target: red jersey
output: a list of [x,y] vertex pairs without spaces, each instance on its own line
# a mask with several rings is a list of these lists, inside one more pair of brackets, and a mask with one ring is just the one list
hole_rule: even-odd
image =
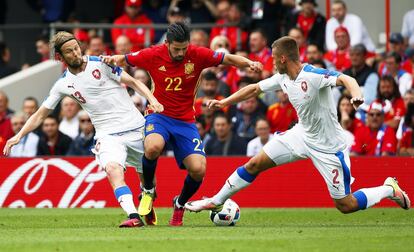
[[316,19],[316,13],[313,13],[313,15],[309,17],[306,17],[302,14],[304,13],[299,13],[297,21],[297,25],[303,32],[305,38],[307,41],[308,35]]
[[[146,29],[140,28],[128,28],[130,29],[122,28],[113,28],[111,31],[113,44],[115,44],[117,38],[121,35],[127,36],[130,40],[133,46],[133,50],[138,50],[144,48],[145,38]],[[144,14],[139,15],[134,19],[132,19],[125,14],[115,20],[113,24],[152,24],[152,21]],[[155,33],[152,28],[150,31],[150,41],[154,41],[153,40]]]
[[356,130],[354,143],[350,151],[355,152],[361,155],[373,155],[380,156],[383,152],[387,152],[391,154],[396,154],[397,142],[395,131],[391,127],[383,126],[380,130],[376,131],[372,131],[366,126],[362,126]]
[[328,60],[334,64],[336,69],[341,72],[345,70],[346,69],[351,67],[350,52],[348,48],[346,51],[340,51],[337,49],[335,50],[334,50],[327,52],[324,56],[325,59]]
[[394,119],[399,120],[404,116],[406,112],[406,108],[404,102],[405,101],[401,98],[396,98],[398,99],[393,99],[391,103],[392,103],[392,109],[386,113],[385,114],[384,122]]
[[[230,43],[230,50],[232,51],[236,51],[237,47],[237,37],[238,31],[241,32],[241,49],[247,49],[248,34],[246,31],[242,31],[239,27],[235,26],[230,26],[232,27],[216,27],[212,28],[210,35],[210,42],[215,36],[222,35],[228,38],[228,39]],[[222,19],[216,22],[216,24],[222,24],[226,23],[226,21]]]
[[400,141],[399,147],[402,148],[414,148],[413,133],[413,131],[410,127],[403,132],[402,137]]
[[291,103],[289,103],[285,106],[284,106],[280,103],[276,103],[268,107],[267,115],[266,116],[271,128],[271,133],[278,132],[283,132],[289,129],[289,128],[293,123],[298,121],[297,113]]
[[145,70],[150,74],[153,81],[153,94],[164,107],[162,114],[180,120],[191,123],[195,121],[194,101],[199,83],[200,74],[203,69],[221,64],[224,57],[224,53],[215,52],[207,48],[194,46],[190,44],[183,60],[178,62],[171,59],[166,44],[162,44],[141,50],[137,52],[126,55],[126,59],[129,64]]

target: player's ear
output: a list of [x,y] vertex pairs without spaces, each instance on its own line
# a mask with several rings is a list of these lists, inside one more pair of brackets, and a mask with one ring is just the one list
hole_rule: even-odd
[[60,53],[56,52],[55,53],[55,60],[62,61],[63,59]]

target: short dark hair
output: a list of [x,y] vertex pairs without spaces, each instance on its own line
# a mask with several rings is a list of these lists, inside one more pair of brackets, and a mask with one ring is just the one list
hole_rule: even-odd
[[24,98],[24,102],[27,101],[34,101],[36,105],[37,108],[38,106],[38,102],[36,98],[31,96]]
[[44,36],[45,35],[41,35],[37,37],[36,42],[41,41],[46,44],[50,43],[49,42],[49,41],[48,37]]
[[172,43],[173,41],[180,42],[185,42],[190,40],[190,30],[189,28],[185,23],[181,22],[177,22],[170,25],[167,30],[166,38],[169,43]]
[[310,46],[313,46],[317,48],[318,52],[319,52],[323,54],[325,52],[323,48],[317,44],[315,43],[309,43],[307,46],[308,49]]
[[50,114],[46,116],[45,121],[47,119],[51,119],[56,121],[57,124],[61,123],[60,122],[60,121],[57,116],[54,115],[54,114]]
[[296,42],[293,38],[286,36],[280,38],[273,42],[272,47],[274,49],[276,49],[277,54],[281,55],[282,54],[292,61],[299,61],[299,51],[298,46]]
[[231,124],[232,123],[230,117],[228,116],[223,112],[217,112],[214,117],[213,122],[213,126],[217,118],[224,118],[228,124]]
[[211,71],[207,71],[202,75],[202,79],[209,81],[218,81],[218,79],[215,73]]
[[394,58],[397,64],[400,64],[402,60],[401,56],[396,52],[389,52],[387,53],[385,58]]
[[255,33],[260,33],[263,38],[267,41],[267,36],[264,30],[260,28],[258,28],[254,29],[254,30],[250,32],[250,34]]
[[364,44],[360,43],[361,44],[353,45],[355,46],[351,47],[351,51],[354,51],[358,53],[363,53],[361,54],[366,55],[367,51],[367,50]]

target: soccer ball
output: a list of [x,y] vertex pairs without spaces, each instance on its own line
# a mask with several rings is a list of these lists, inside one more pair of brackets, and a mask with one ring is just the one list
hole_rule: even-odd
[[234,226],[236,223],[240,218],[240,209],[236,202],[230,199],[227,199],[223,205],[223,209],[219,212],[210,211],[210,218],[213,223],[218,226]]

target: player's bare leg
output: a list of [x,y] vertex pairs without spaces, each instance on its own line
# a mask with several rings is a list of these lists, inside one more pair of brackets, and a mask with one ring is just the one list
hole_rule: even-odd
[[141,216],[146,216],[152,212],[152,204],[155,197],[155,187],[154,180],[156,167],[158,158],[161,154],[164,148],[165,144],[164,138],[160,134],[156,133],[153,133],[146,136],[144,142],[144,150],[145,152],[142,160],[143,168],[143,179],[144,177],[143,190],[141,200],[139,205],[138,212]]
[[174,210],[173,215],[170,221],[170,225],[175,226],[181,226],[183,223],[184,206],[191,197],[196,193],[200,186],[205,175],[206,169],[206,159],[203,155],[197,154],[191,154],[184,159],[183,163],[187,170],[188,174],[186,178],[180,195],[174,198],[173,203]]
[[336,208],[343,213],[350,213],[368,208],[380,202],[383,198],[388,198],[394,201],[402,208],[408,210],[410,207],[410,200],[405,192],[400,188],[396,179],[390,177],[385,180],[384,185],[376,187],[370,188],[364,188],[357,191],[352,194],[348,195],[342,199],[336,199],[335,202]]
[[260,153],[249,160],[245,165],[240,167],[228,178],[220,191],[216,195],[211,198],[195,201],[189,202],[185,204],[185,208],[191,211],[198,212],[202,210],[210,210],[217,211],[221,210],[222,206],[226,200],[239,191],[248,186],[252,183],[258,174],[268,169],[276,166],[276,164],[269,158],[265,152],[261,151]]
[[119,164],[114,162],[110,162],[105,166],[105,170],[107,174],[108,179],[111,185],[114,190],[115,195],[119,203],[122,208],[127,214],[129,219],[121,223],[120,227],[140,227],[144,225],[139,216],[135,207],[133,200],[132,192],[126,184],[124,178],[124,168]]

